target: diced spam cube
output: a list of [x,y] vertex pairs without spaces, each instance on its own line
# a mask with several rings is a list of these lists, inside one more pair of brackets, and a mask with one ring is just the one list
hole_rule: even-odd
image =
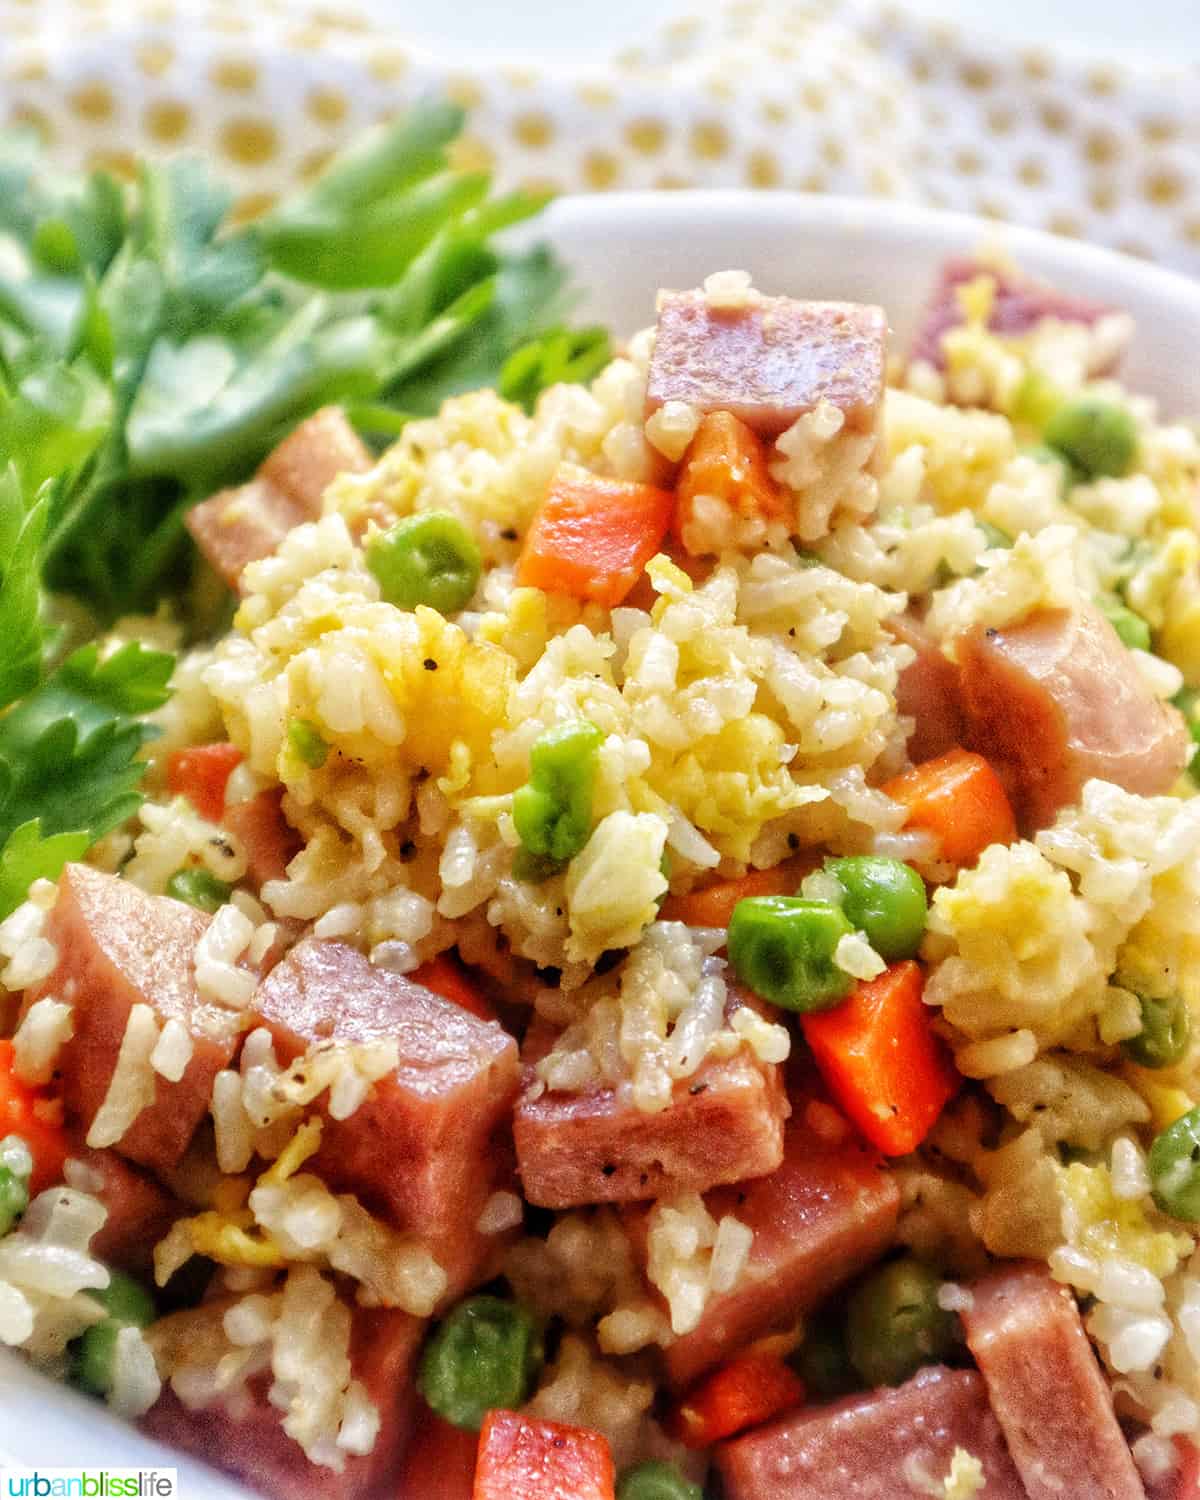
[[842,411],[849,431],[872,432],[876,428],[882,404],[886,364],[887,320],[882,308],[866,305],[752,296],[737,308],[714,307],[703,291],[660,293],[656,341],[649,371],[646,402],[647,417],[670,401],[680,401],[703,412],[729,411],[766,439],[773,439],[825,400]]
[[[801,1410],[719,1446],[716,1457],[727,1500],[913,1500],[941,1494],[957,1448],[980,1460],[984,1481],[979,1500],[1025,1500],[1025,1493],[988,1402],[979,1373],[930,1365],[897,1389],[886,1388]],[[1102,1492],[1066,1489],[1062,1495],[1097,1495]]]
[[[1065,292],[1013,270],[988,266],[969,258],[952,258],[945,263],[913,343],[911,359],[925,361],[942,370],[946,363],[943,340],[947,332],[964,323],[964,312],[959,300],[959,289],[984,274],[992,278],[996,289],[988,329],[1001,336],[1018,337],[1028,333],[1045,319],[1091,326],[1112,313],[1114,309]],[[1114,359],[1089,370],[1092,375],[1106,372],[1115,365]]]
[[193,1046],[191,1059],[177,1084],[155,1074],[153,1103],[144,1108],[115,1146],[120,1154],[153,1169],[166,1172],[179,1161],[208,1110],[213,1078],[233,1058],[237,1040],[236,1017],[228,1010],[205,1002],[197,992],[194,975],[195,948],[211,919],[191,906],[168,898],[148,895],[130,882],[79,864],[70,864],[61,876],[58,898],[47,922],[47,935],[58,950],[58,966],[40,986],[27,993],[26,1004],[47,993],[73,1005],[74,1035],[61,1052],[58,1061],[66,1110],[79,1121],[84,1138],[107,1095],[133,1005],[149,1005],[160,1024],[176,1019],[188,1030]]
[[556,1210],[587,1203],[640,1201],[690,1189],[697,1191],[774,1171],[782,1159],[783,1123],[789,1111],[779,1066],[761,1062],[745,1046],[727,1060],[707,1059],[692,1077],[677,1082],[670,1105],[658,1113],[645,1113],[607,1087],[579,1094],[543,1092],[532,1066],[549,1050],[554,1033],[536,1022],[525,1040],[526,1083],[513,1119],[519,1173],[527,1201]]
[[907,741],[908,756],[915,764],[934,759],[963,741],[962,691],[958,670],[914,615],[907,611],[887,621],[887,626],[895,640],[914,649],[916,659],[901,671],[896,688],[896,703],[898,712],[916,721]]
[[320,517],[323,491],[342,472],[362,473],[371,467],[371,456],[337,407],[326,407],[301,424],[265,460],[254,481],[222,491],[193,508],[185,521],[201,552],[231,588],[238,589],[245,566],[272,554],[292,528]]
[[972,1287],[970,1303],[962,1313],[968,1344],[984,1377],[993,1410],[1006,1437],[1030,1500],[1055,1500],[1064,1495],[1095,1496],[1110,1500],[1142,1500],[1144,1490],[1114,1411],[1112,1393],[1089,1343],[1073,1293],[1053,1281],[1043,1266],[1019,1265],[992,1274]]
[[[841,1142],[831,1142],[816,1133],[799,1113],[785,1131],[783,1164],[771,1174],[705,1195],[706,1207],[717,1220],[730,1213],[754,1232],[746,1267],[729,1293],[710,1296],[698,1327],[674,1340],[664,1353],[669,1378],[675,1388],[685,1387],[714,1365],[762,1335],[790,1325],[878,1257],[891,1242],[899,1208],[899,1190],[893,1178],[879,1166],[877,1159],[849,1131]],[[634,1245],[644,1256],[648,1215],[640,1210],[626,1219]]]
[[258,471],[261,478],[292,498],[305,512],[308,519],[319,517],[324,490],[342,473],[364,473],[373,466],[370,452],[349,424],[340,408],[330,406],[321,409],[301,424],[268,455]]
[[269,1377],[259,1377],[229,1400],[193,1409],[184,1406],[168,1387],[140,1425],[149,1435],[200,1458],[274,1500],[360,1500],[386,1493],[395,1478],[411,1430],[414,1396],[412,1373],[425,1323],[400,1312],[355,1310],[351,1368],[380,1414],[381,1426],[372,1450],[367,1455],[346,1455],[342,1472],[312,1463],[282,1427],[283,1412],[268,1399]]
[[289,862],[301,846],[300,837],[287,821],[282,808],[282,791],[277,788],[266,788],[248,799],[227,805],[222,820],[225,826],[240,842],[247,858],[249,877],[259,888],[268,881],[284,879]]
[[134,1271],[146,1271],[151,1265],[154,1246],[166,1233],[174,1219],[185,1211],[184,1206],[148,1175],[132,1166],[112,1149],[92,1150],[86,1148],[72,1153],[73,1159],[81,1163],[96,1184],[87,1189],[104,1204],[108,1217],[90,1243],[91,1253],[103,1262]]
[[357,1194],[365,1205],[398,1228],[420,1236],[454,1282],[481,1249],[474,1225],[504,1165],[504,1150],[492,1144],[492,1135],[508,1117],[518,1084],[517,1046],[497,1022],[486,1022],[406,978],[374,966],[359,951],[342,944],[310,938],[299,943],[262,983],[252,1005],[257,1020],[271,1031],[280,1060],[287,1063],[315,1043],[332,1039],[353,1044],[396,1039],[400,1063],[395,1073],[373,1085],[369,1098],[346,1119],[326,1121],[321,1148],[308,1165],[337,1189]]
[[290,496],[259,477],[240,486],[220,491],[192,508],[186,515],[186,525],[203,556],[231,589],[239,589],[243,571],[250,563],[271,555],[294,527],[314,518]]
[[1189,763],[1195,747],[1178,710],[1160,700],[1145,680],[1134,657],[1098,610],[1088,606],[1075,610],[1040,610],[1013,624],[997,628],[977,627],[957,642],[969,744],[987,755],[1006,776],[1022,822],[1033,829],[1050,825],[1061,807],[1077,802],[1087,781],[1095,777],[1145,797],[1167,792]]

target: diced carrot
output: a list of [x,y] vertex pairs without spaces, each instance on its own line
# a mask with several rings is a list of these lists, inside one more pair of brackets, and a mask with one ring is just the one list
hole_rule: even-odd
[[478,1434],[449,1424],[421,1402],[414,1416],[412,1437],[405,1455],[399,1478],[397,1500],[472,1500],[478,1443]]
[[769,471],[765,443],[742,421],[727,411],[715,411],[704,416],[685,455],[677,484],[677,505],[673,530],[687,549],[689,545],[689,528],[694,518],[697,496],[711,496],[723,502],[739,516],[791,521],[794,509],[784,490],[772,478]]
[[820,863],[814,856],[802,855],[765,869],[754,869],[737,878],[719,881],[688,893],[668,896],[663,903],[660,914],[663,920],[684,922],[690,926],[727,928],[734,908],[740,900],[749,897],[796,894],[803,879]]
[[61,1101],[48,1095],[45,1090],[27,1084],[16,1076],[13,1042],[0,1039],[0,1140],[11,1134],[21,1137],[34,1160],[29,1190],[32,1196],[61,1181],[64,1162],[68,1152],[68,1140],[63,1126]]
[[265,881],[283,879],[288,863],[300,847],[299,837],[284,816],[282,809],[282,789],[274,788],[260,792],[248,800],[231,805],[226,810],[223,821],[226,828],[241,841],[246,851],[251,877],[260,887]]
[[752,1351],[734,1358],[707,1377],[681,1400],[673,1415],[672,1426],[674,1437],[690,1448],[702,1448],[762,1423],[802,1403],[805,1398],[805,1389],[800,1379],[778,1354],[762,1351]]
[[497,1020],[496,1012],[494,1008],[460,963],[450,954],[443,953],[424,964],[408,977],[485,1021]]
[[615,1500],[615,1470],[607,1438],[595,1431],[553,1422],[528,1418],[514,1412],[501,1410],[489,1413],[480,1432],[473,1500],[583,1500]]
[[935,759],[916,766],[885,784],[882,791],[909,809],[905,827],[928,830],[939,838],[941,857],[956,865],[973,864],[986,847],[994,843],[1010,844],[1018,837],[1012,806],[998,776],[986,758],[958,747]]
[[834,1099],[868,1141],[888,1157],[909,1154],[924,1139],[961,1081],[943,1044],[932,1030],[930,1013],[923,1001],[924,974],[916,962],[908,960],[893,965],[875,980],[858,984],[847,1000],[829,1010],[809,1013],[802,1018],[803,1032],[814,1059]]
[[226,791],[230,775],[243,758],[242,752],[227,741],[177,750],[168,757],[167,768],[168,788],[172,794],[186,797],[203,817],[214,822],[221,820],[225,807]]
[[675,499],[673,493],[647,485],[559,471],[529,530],[517,567],[517,583],[596,602],[609,608],[622,604],[662,542],[674,512]]

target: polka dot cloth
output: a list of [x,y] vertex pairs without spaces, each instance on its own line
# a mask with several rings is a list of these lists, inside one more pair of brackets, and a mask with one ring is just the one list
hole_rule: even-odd
[[656,35],[611,60],[582,67],[461,66],[342,11],[269,0],[0,0],[0,121],[37,126],[64,164],[101,164],[128,173],[137,152],[209,154],[239,190],[242,214],[262,211],[282,189],[309,178],[355,132],[433,91],[446,91],[470,110],[468,129],[457,150],[463,166],[493,169],[499,186],[601,191],[620,188],[745,187],[896,196],[1080,236],[1200,274],[1200,72],[1094,61],[1076,54],[1012,50],[873,0],[732,0],[674,20]]

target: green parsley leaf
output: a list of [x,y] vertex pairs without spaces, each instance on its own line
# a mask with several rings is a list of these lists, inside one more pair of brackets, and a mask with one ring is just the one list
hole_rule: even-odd
[[0,919],[6,917],[25,900],[30,886],[37,879],[57,880],[65,863],[82,858],[91,841],[88,833],[65,833],[42,837],[39,820],[33,819],[14,829],[0,848]]
[[496,237],[540,212],[546,197],[519,192],[490,198],[487,175],[454,170],[450,149],[464,122],[461,109],[427,101],[398,122],[369,132],[336,159],[318,180],[253,225],[230,224],[231,193],[198,162],[147,163],[127,192],[101,172],[84,177],[51,172],[28,137],[0,138],[0,463],[15,462],[27,496],[55,477],[43,557],[46,583],[84,601],[103,624],[183,591],[194,554],[183,521],[189,507],[216,490],[245,480],[280,438],[324,403],[343,403],[371,437],[387,441],[411,415],[432,412],[446,395],[499,382],[507,360],[531,340],[546,341],[523,356],[508,378],[516,399],[529,403],[552,378],[586,380],[601,362],[599,336],[564,332],[564,270],[546,249],[511,251]]
[[14,467],[0,474],[0,643],[0,709],[35,687],[40,675],[44,633],[41,618],[40,550],[47,519],[47,503],[44,499],[27,512]]
[[611,360],[611,347],[608,332],[599,326],[574,330],[557,326],[522,346],[508,357],[501,369],[498,386],[501,395],[532,410],[540,393],[554,384],[587,382]]
[[88,835],[85,847],[132,815],[142,801],[138,788],[144,767],[136,755],[155,731],[137,716],[165,703],[174,658],[132,642],[102,661],[94,643],[74,653],[41,685],[0,717],[0,839],[7,841],[21,826],[39,819],[41,834],[76,833]]

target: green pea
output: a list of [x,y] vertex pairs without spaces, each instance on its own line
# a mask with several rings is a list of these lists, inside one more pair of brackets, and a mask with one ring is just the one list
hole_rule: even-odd
[[594,724],[581,720],[558,725],[542,734],[531,748],[529,781],[514,794],[512,811],[515,828],[528,854],[561,863],[573,858],[584,847],[591,832],[594,788],[598,764],[598,752],[604,736]]
[[946,1357],[956,1341],[957,1321],[954,1314],[939,1307],[936,1296],[943,1280],[933,1269],[911,1256],[890,1262],[870,1274],[857,1288],[848,1302],[846,1335],[850,1361],[867,1386],[899,1385],[922,1366]]
[[104,1397],[110,1390],[114,1381],[117,1341],[122,1325],[108,1318],[86,1330],[75,1345],[70,1371],[72,1382],[81,1389],[94,1395]]
[[859,1388],[860,1381],[850,1360],[846,1344],[844,1321],[841,1309],[828,1305],[813,1318],[806,1320],[804,1340],[790,1360],[808,1390],[829,1398],[846,1394]]
[[107,1316],[86,1330],[75,1345],[71,1370],[72,1379],[81,1389],[103,1397],[112,1388],[118,1336],[124,1327],[145,1327],[154,1320],[156,1313],[154,1300],[139,1282],[117,1270],[111,1270],[108,1287],[90,1290],[86,1293],[105,1308]]
[[1157,1136],[1151,1147],[1147,1161],[1154,1200],[1162,1212],[1180,1221],[1200,1222],[1200,1108],[1195,1108],[1181,1117]]
[[204,912],[213,913],[228,901],[232,892],[232,886],[220,880],[203,867],[187,867],[179,870],[169,878],[166,888],[167,895],[184,902]]
[[110,1318],[124,1326],[129,1325],[144,1327],[154,1321],[156,1310],[154,1299],[141,1283],[123,1272],[112,1268],[108,1286],[101,1289],[89,1289],[86,1294],[101,1304]]
[[1047,423],[1043,435],[1046,443],[1061,454],[1088,480],[1104,476],[1122,476],[1130,470],[1137,451],[1137,429],[1131,413],[1122,406],[1095,398],[1082,398],[1062,406]]
[[469,602],[479,581],[482,563],[479,547],[463,523],[449,512],[427,511],[406,518],[371,538],[366,549],[366,564],[379,583],[384,600],[406,610],[425,604],[446,616],[461,609]]
[[327,761],[330,747],[315,725],[307,719],[292,719],[288,727],[288,741],[291,749],[302,763],[312,769],[321,769]]
[[794,897],[748,897],[736,903],[728,929],[727,949],[730,962],[739,980],[759,995],[780,1007],[803,1012],[824,1009],[847,997],[853,986],[853,979],[833,961],[839,940],[854,931],[842,910],[830,902]]
[[622,1472],[616,1487],[616,1500],[703,1500],[703,1491],[699,1485],[686,1479],[674,1465],[653,1459],[636,1465]]
[[516,1409],[527,1399],[545,1358],[540,1325],[522,1304],[491,1296],[477,1296],[460,1303],[434,1331],[422,1356],[419,1384],[427,1404],[448,1422],[467,1430],[479,1430],[487,1411],[498,1408]]
[[27,1184],[12,1170],[6,1166],[0,1166],[0,1236],[9,1233],[24,1213],[29,1203],[29,1193]]
[[1130,1060],[1148,1069],[1167,1068],[1180,1061],[1187,1051],[1190,1039],[1190,1015],[1186,1001],[1178,993],[1165,997],[1139,996],[1142,1024],[1141,1032],[1121,1043],[1121,1050]]
[[1149,625],[1145,619],[1130,608],[1117,596],[1105,596],[1097,601],[1102,612],[1124,644],[1131,649],[1149,650],[1151,646],[1151,633]]
[[927,896],[923,880],[910,866],[896,859],[882,856],[852,856],[827,860],[824,867],[838,882],[846,893],[842,908],[853,927],[863,932],[872,946],[885,960],[892,961],[911,957],[916,953],[924,934],[928,912]]

